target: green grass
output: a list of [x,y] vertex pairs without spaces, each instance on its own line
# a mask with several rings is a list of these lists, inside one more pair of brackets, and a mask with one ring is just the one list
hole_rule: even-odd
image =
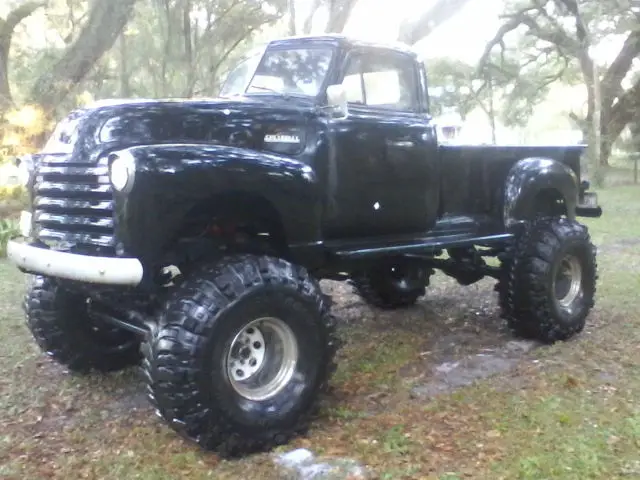
[[14,238],[19,235],[19,224],[17,220],[10,219],[0,218],[0,258],[6,257],[6,252],[7,244],[10,239]]
[[[434,281],[433,292],[421,306],[403,313],[380,313],[359,305],[356,310],[338,302],[337,311],[351,320],[341,333],[348,342],[340,355],[341,364],[333,383],[333,394],[307,438],[300,438],[285,448],[308,447],[328,456],[350,456],[372,467],[384,479],[595,479],[640,478],[640,270],[640,186],[627,186],[599,191],[604,217],[587,221],[599,250],[600,273],[597,303],[585,332],[573,341],[538,349],[518,369],[429,400],[412,398],[409,388],[419,375],[429,377],[429,359],[437,353],[438,341],[462,326],[487,301],[494,299],[491,282],[468,289]],[[145,404],[139,379],[132,371],[105,377],[78,377],[69,375],[39,352],[25,327],[20,305],[24,277],[14,268],[0,261],[0,479],[78,478],[138,479],[279,478],[267,455],[259,455],[236,461],[223,461],[184,442],[160,422]],[[495,303],[490,303],[488,316],[477,327],[480,336],[488,321],[495,316]]]

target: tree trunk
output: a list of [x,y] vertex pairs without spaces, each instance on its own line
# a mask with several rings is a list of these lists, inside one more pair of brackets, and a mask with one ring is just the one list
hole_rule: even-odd
[[191,20],[192,3],[191,0],[185,0],[183,8],[183,31],[185,55],[185,66],[187,73],[187,84],[184,92],[186,97],[191,97],[193,94],[193,89],[195,86],[195,79],[196,75],[194,62],[193,45],[193,38]]
[[89,72],[95,64],[114,44],[132,14],[134,6],[137,0],[93,0],[90,4],[88,19],[74,43],[68,47],[61,59],[47,72],[37,79],[30,93],[30,101],[40,105],[46,114],[51,114],[55,109],[69,94],[72,90]]
[[296,24],[297,20],[296,13],[296,0],[289,0],[289,9],[288,7],[289,13],[289,35],[294,37],[297,33],[297,28]]
[[39,8],[44,6],[46,2],[42,1],[29,1],[22,4],[14,9],[7,15],[6,19],[0,19],[0,115],[13,105],[13,99],[9,82],[9,55],[14,32],[18,24],[31,15]]
[[328,0],[329,10],[329,19],[325,29],[325,33],[342,33],[344,30],[348,21],[352,11],[357,4],[357,0]]
[[489,118],[491,127],[492,143],[494,145],[498,144],[497,143],[496,115],[494,101],[494,91],[492,78],[490,75],[488,79],[489,97]]
[[606,105],[604,111],[602,129],[602,147],[601,158],[606,166],[611,153],[613,144],[620,136],[627,125],[634,121],[640,108],[640,76],[633,86],[620,95],[614,105],[610,107]]
[[320,8],[323,0],[313,0],[313,4],[311,5],[310,10],[305,20],[303,28],[303,34],[308,35],[312,32],[313,26],[313,20],[317,12]]
[[127,41],[124,31],[120,37],[119,43],[120,63],[120,70],[119,74],[120,78],[120,97],[126,98],[131,96],[131,91],[129,79],[130,72],[128,66],[128,58]]
[[163,0],[162,5],[166,23],[166,28],[164,42],[163,54],[161,60],[161,91],[160,96],[163,97],[167,96],[168,86],[169,82],[167,76],[168,65],[171,54],[171,47],[173,38],[172,19],[170,4],[170,0]]
[[592,163],[594,184],[599,187],[602,187],[604,183],[604,175],[602,162],[603,148],[603,140],[607,137],[603,135],[602,108],[602,103],[601,84],[599,70],[596,62],[593,62],[593,121],[592,125],[593,129],[593,156]]
[[8,63],[11,40],[11,35],[7,37],[3,35],[0,35],[0,115],[9,109],[13,104],[12,95],[8,77],[9,73],[9,67]]

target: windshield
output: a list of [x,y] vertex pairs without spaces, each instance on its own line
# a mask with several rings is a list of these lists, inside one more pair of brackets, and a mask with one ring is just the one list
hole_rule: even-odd
[[224,87],[221,92],[221,96],[227,96],[271,92],[282,94],[313,96],[318,95],[328,72],[333,53],[333,49],[323,48],[310,48],[275,49],[267,50],[263,55],[257,54],[250,57],[235,68],[228,77]]

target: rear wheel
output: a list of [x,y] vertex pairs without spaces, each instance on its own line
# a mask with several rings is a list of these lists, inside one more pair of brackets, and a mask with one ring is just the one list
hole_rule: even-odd
[[283,443],[306,430],[320,394],[327,386],[328,379],[334,368],[333,357],[338,345],[334,330],[335,324],[319,285],[304,269],[282,260],[264,256],[237,255],[191,273],[177,289],[168,303],[158,329],[143,347],[144,365],[150,398],[160,414],[176,431],[207,449],[214,449],[225,455],[237,455],[266,449]]
[[350,282],[354,287],[355,292],[367,303],[376,307],[389,310],[408,307],[416,303],[419,298],[425,295],[431,271],[427,269],[403,259],[397,260],[386,260],[365,271],[357,272]]
[[508,258],[503,265],[503,277],[499,285],[500,301],[503,314],[512,330],[519,336],[548,343],[567,340],[584,329],[587,315],[594,305],[597,275],[596,250],[590,239],[587,227],[575,221],[561,217],[539,219],[528,225],[517,239]]
[[74,372],[88,372],[92,370],[107,372],[120,370],[139,363],[140,359],[138,338],[134,334],[127,331],[107,324],[93,318],[88,311],[87,298],[69,291],[59,286],[55,280],[48,277],[34,276],[30,278],[24,304],[28,327],[41,349],[56,361]]

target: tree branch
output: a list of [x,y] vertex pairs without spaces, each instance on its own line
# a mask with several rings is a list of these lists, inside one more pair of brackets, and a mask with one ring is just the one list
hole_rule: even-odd
[[500,45],[504,48],[504,37],[511,32],[515,30],[522,25],[522,16],[527,12],[535,9],[536,7],[529,6],[521,9],[513,14],[504,16],[509,20],[501,26],[491,40],[487,43],[478,63],[478,70],[483,70],[487,63],[492,50],[496,45]]
[[235,49],[255,31],[257,27],[252,27],[247,30],[225,51],[214,65],[210,69],[210,74],[215,76],[217,73],[221,65],[228,59]]
[[640,78],[638,78],[633,86],[627,90],[619,97],[617,102],[612,108],[606,128],[607,137],[612,141],[618,138],[627,124],[632,121],[638,110],[640,110]]
[[583,49],[587,49],[590,43],[587,27],[580,13],[576,0],[555,0],[555,3],[560,7],[564,6],[567,10],[575,19],[576,31],[576,37]]
[[91,2],[91,9],[88,18],[76,40],[67,48],[63,56],[52,68],[37,79],[30,93],[30,100],[40,105],[46,113],[51,113],[66,97],[71,91],[89,72],[102,55],[112,47],[133,12],[133,8],[137,0],[112,0],[106,1],[100,0]]
[[611,64],[604,76],[602,81],[603,103],[607,104],[611,104],[617,96],[622,93],[621,83],[631,68],[634,60],[640,53],[640,24],[629,35],[617,56]]
[[[487,44],[479,62],[479,68],[482,69],[486,65],[489,56],[494,47],[499,44],[503,44],[506,35],[521,26],[526,26],[531,35],[554,46],[560,54],[566,57],[568,53],[578,57],[580,56],[583,50],[578,42],[574,39],[561,27],[559,23],[548,14],[544,8],[545,4],[540,3],[540,0],[532,0],[532,4],[524,7],[512,14],[508,14],[503,17],[509,20],[500,27],[495,36]],[[546,29],[534,18],[529,14],[535,11],[549,21],[554,28],[551,30]]]
[[400,28],[399,41],[413,45],[430,35],[435,29],[454,15],[467,4],[470,0],[439,0],[431,8],[426,11],[415,21],[407,20],[403,22]]
[[47,5],[48,1],[44,0],[39,1],[32,1],[26,2],[11,11],[5,20],[0,23],[0,37],[7,34],[11,35],[18,24],[31,15],[38,9]]
[[0,19],[0,113],[9,108],[13,105],[13,99],[11,89],[9,82],[9,57],[13,35],[17,25],[32,14],[38,9],[46,5],[47,1],[30,1],[22,4],[10,12],[5,20]]

